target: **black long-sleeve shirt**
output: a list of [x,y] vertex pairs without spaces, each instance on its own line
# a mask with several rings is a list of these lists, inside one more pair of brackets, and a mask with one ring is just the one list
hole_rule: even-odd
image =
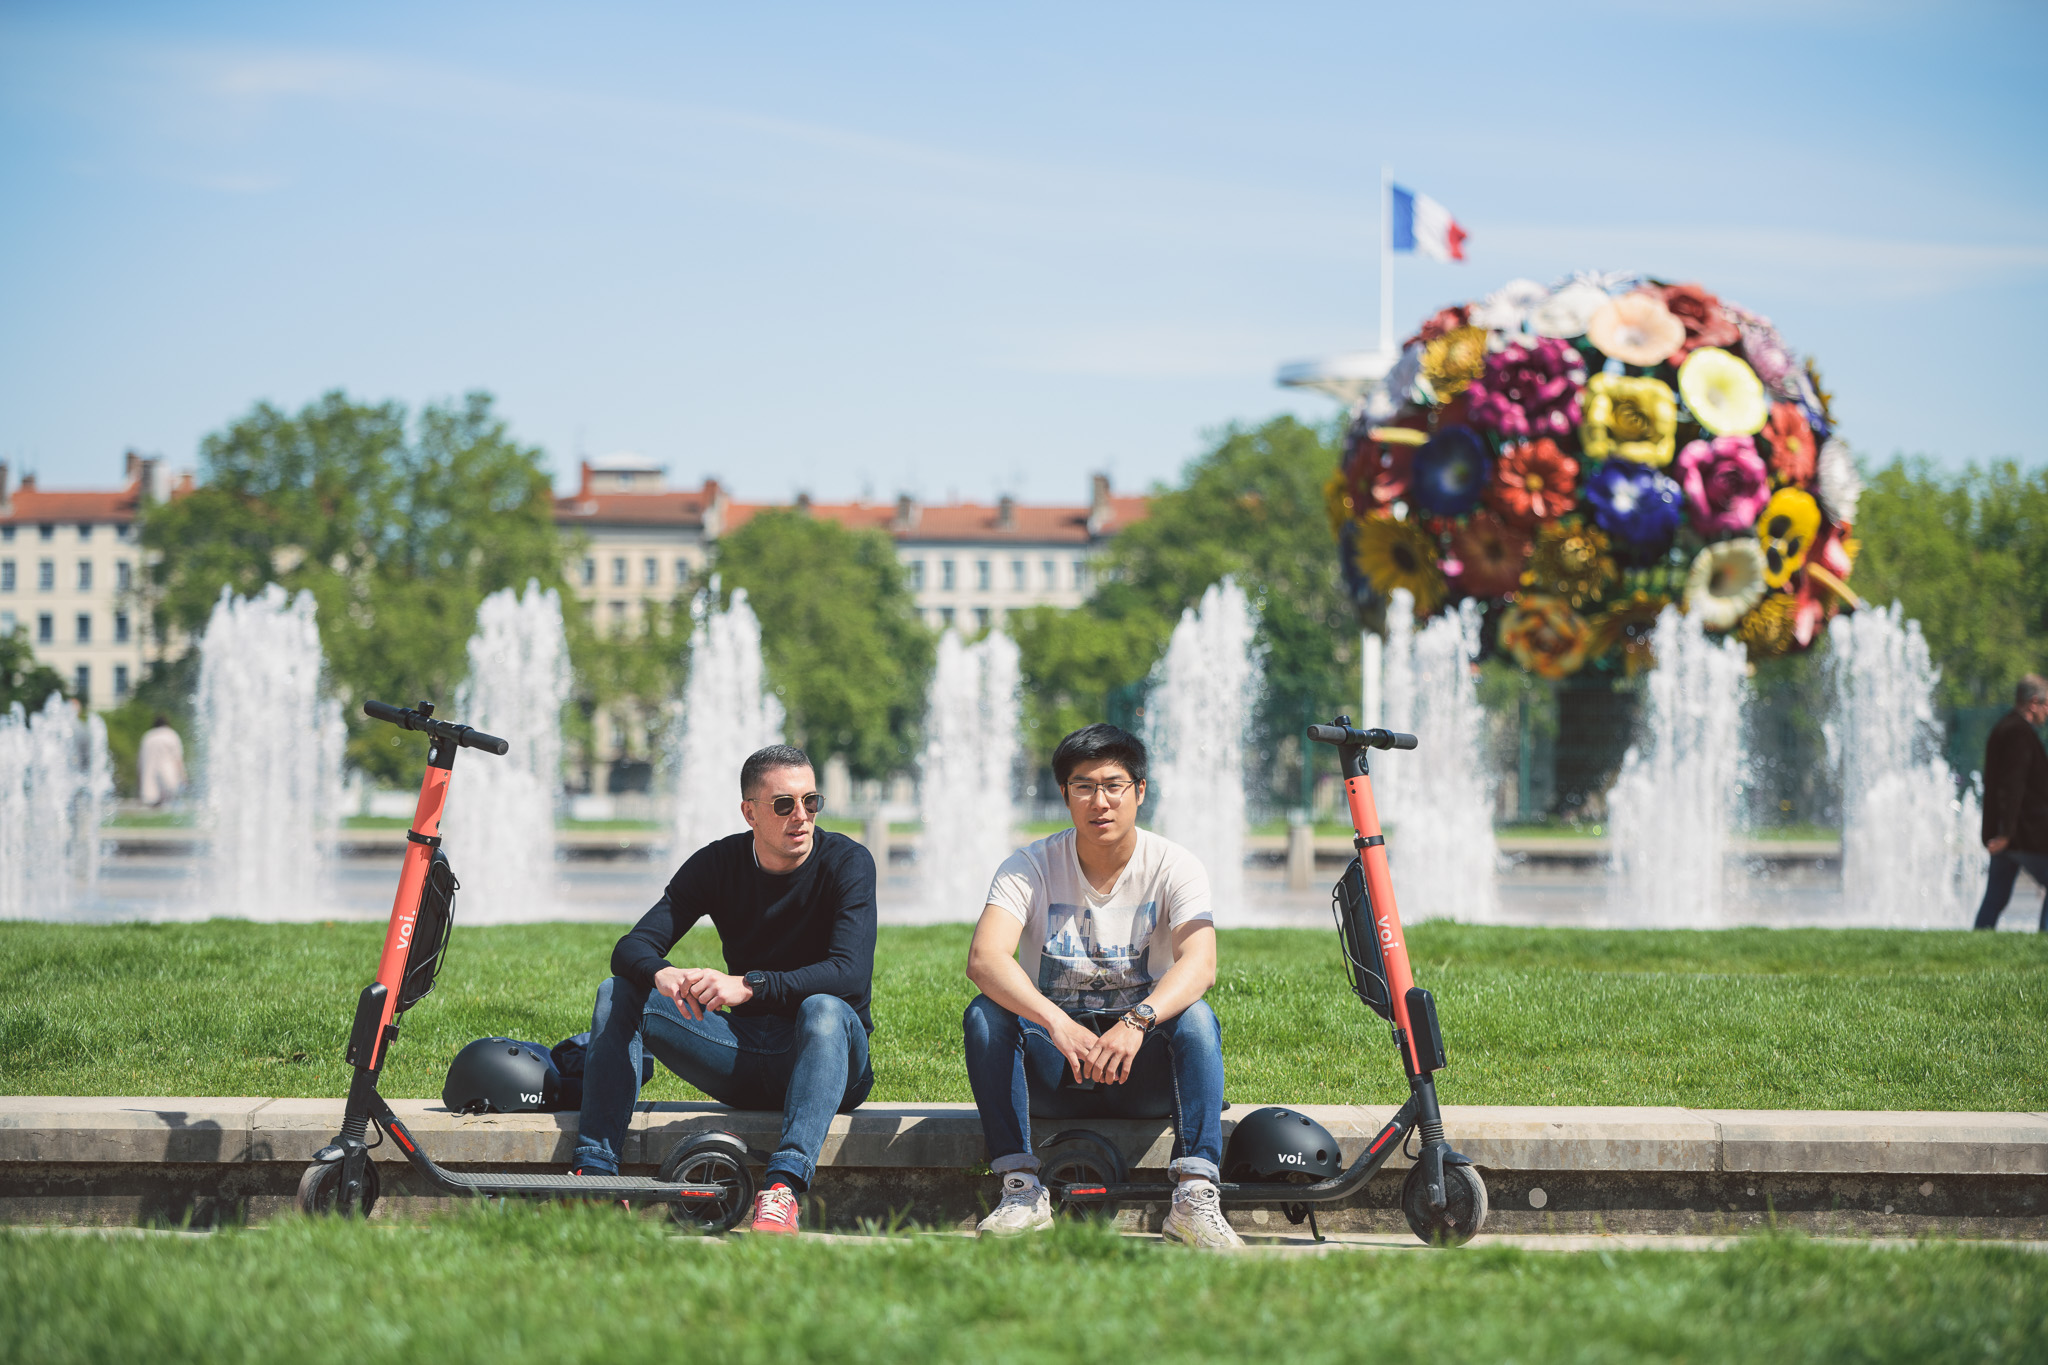
[[791,874],[769,873],[756,863],[751,832],[735,834],[710,843],[691,856],[669,881],[663,896],[616,945],[611,960],[612,972],[651,990],[655,973],[671,964],[665,955],[700,919],[708,917],[720,935],[728,974],[762,971],[767,979],[749,1002],[732,1008],[732,1014],[794,1016],[806,996],[837,995],[853,1006],[870,1034],[874,1027],[870,1010],[876,926],[876,870],[867,848],[844,835],[819,830],[810,856]]
[[1985,841],[2002,836],[2010,840],[2013,850],[2048,854],[2048,753],[2031,725],[2015,710],[1998,720],[1988,738],[1985,757],[1982,835]]

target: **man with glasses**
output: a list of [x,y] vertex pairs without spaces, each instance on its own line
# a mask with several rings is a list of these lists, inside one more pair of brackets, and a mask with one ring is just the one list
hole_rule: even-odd
[[978,1227],[983,1234],[1013,1234],[1049,1227],[1053,1217],[1030,1140],[1030,1119],[1173,1117],[1175,1135],[1169,1172],[1178,1183],[1162,1232],[1168,1240],[1217,1249],[1242,1245],[1221,1211],[1218,1185],[1224,1077],[1218,1022],[1202,998],[1216,976],[1216,944],[1207,871],[1191,851],[1136,825],[1145,794],[1147,755],[1141,740],[1114,726],[1096,723],[1063,738],[1052,759],[1073,826],[1011,854],[996,874],[971,944],[967,974],[981,992],[964,1014],[966,1065],[1002,1201]]
[[[741,813],[750,830],[714,841],[691,855],[670,880],[662,897],[618,943],[594,1007],[576,1159],[578,1173],[614,1173],[643,1076],[643,1051],[719,1102],[740,1109],[781,1109],[784,1124],[752,1211],[752,1232],[797,1233],[797,1197],[807,1189],[832,1116],[858,1107],[874,1084],[869,1055],[871,985],[876,929],[875,864],[857,841],[814,827],[822,803],[811,762],[801,749],[777,744],[751,754],[741,769]],[[675,967],[665,956],[697,921],[708,918],[719,935],[727,970]]]

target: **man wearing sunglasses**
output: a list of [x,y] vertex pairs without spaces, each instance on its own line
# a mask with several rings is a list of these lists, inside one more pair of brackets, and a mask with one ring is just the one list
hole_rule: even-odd
[[1208,874],[1193,852],[1136,825],[1146,791],[1147,752],[1141,740],[1114,726],[1097,723],[1064,737],[1052,759],[1073,827],[1016,851],[997,871],[970,947],[968,975],[981,992],[964,1014],[967,1068],[994,1173],[1002,1179],[1002,1200],[978,1228],[983,1234],[1013,1234],[1049,1227],[1053,1217],[1030,1140],[1030,1119],[1174,1117],[1175,1135],[1169,1172],[1178,1183],[1162,1232],[1168,1240],[1211,1249],[1242,1245],[1220,1210],[1224,1073],[1218,1022],[1202,998],[1216,977],[1216,944]]
[[[782,1138],[767,1167],[749,1225],[755,1232],[796,1233],[798,1196],[807,1189],[832,1116],[858,1107],[874,1084],[869,1055],[871,984],[876,931],[875,864],[859,842],[814,826],[822,805],[811,762],[801,749],[778,744],[752,754],[741,769],[741,813],[750,830],[714,841],[691,855],[668,883],[664,894],[612,951],[611,976],[598,990],[586,1060],[577,1171],[613,1174],[641,1083],[644,1052],[722,1104],[741,1109],[781,1109]],[[665,955],[700,919],[710,919],[720,938],[726,969],[675,967]]]

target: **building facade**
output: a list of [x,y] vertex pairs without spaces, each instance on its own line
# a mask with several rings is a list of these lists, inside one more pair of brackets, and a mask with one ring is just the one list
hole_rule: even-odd
[[707,481],[698,489],[669,489],[662,466],[635,455],[615,455],[582,462],[578,493],[555,500],[554,519],[569,554],[564,572],[590,622],[606,634],[627,635],[642,631],[651,611],[666,607],[688,589],[706,562],[709,543],[717,537],[726,500],[716,481]]
[[55,669],[85,704],[100,710],[123,703],[159,654],[152,640],[145,600],[144,555],[136,533],[136,518],[144,499],[167,496],[160,462],[127,453],[125,486],[118,490],[45,490],[32,475],[13,486],[7,466],[0,462],[0,634],[24,631],[39,661]]

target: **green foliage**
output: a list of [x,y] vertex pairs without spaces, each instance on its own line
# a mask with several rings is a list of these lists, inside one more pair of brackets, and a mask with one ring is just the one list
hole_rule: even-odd
[[1060,738],[1079,727],[1112,718],[1109,699],[1114,693],[1142,682],[1163,650],[1169,631],[1159,616],[1146,610],[1112,617],[1103,602],[1073,610],[1038,606],[1009,614],[1008,629],[1019,646],[1026,747],[1043,766]]
[[144,509],[142,543],[162,556],[152,571],[159,623],[197,634],[224,590],[250,596],[271,581],[314,595],[328,666],[348,705],[350,760],[386,781],[402,781],[420,761],[416,746],[392,745],[361,718],[357,703],[370,696],[405,704],[426,697],[446,704],[466,672],[466,644],[484,595],[531,581],[561,587],[561,564],[549,480],[537,448],[518,446],[481,392],[450,406],[428,405],[410,425],[401,404],[359,404],[336,390],[292,415],[264,403],[201,443],[203,481],[192,495]]
[[2048,668],[2048,469],[2024,470],[2010,460],[1948,474],[1924,459],[1896,459],[1875,473],[1862,496],[1854,529],[1862,547],[1851,585],[1871,604],[1901,603],[1908,617],[1919,621],[1934,659],[1942,668],[1941,701],[1952,706],[2004,706],[2021,674]]
[[[1659,1104],[1731,1108],[2030,1109],[2048,1089],[2048,942],[2035,935],[1823,930],[1687,932],[1542,930],[1423,922],[1408,933],[1417,977],[1441,1002],[1452,1064],[1442,1081],[1447,1102],[1491,1104]],[[258,924],[227,920],[185,925],[1,924],[0,1093],[340,1096],[349,1082],[341,1047],[356,995],[381,943],[381,924]],[[1407,1091],[1382,1024],[1351,997],[1328,931],[1224,930],[1217,983],[1208,996],[1224,1025],[1232,1103],[1398,1103]],[[449,1057],[472,1038],[500,1033],[549,1043],[583,1029],[620,926],[559,923],[456,928],[450,963],[432,995],[409,1014],[382,1081],[390,1096],[437,1096]],[[882,927],[876,955],[876,1101],[964,1101],[971,1098],[960,1060],[960,1014],[975,991],[963,974],[970,926]],[[680,966],[720,963],[718,940],[700,928],[671,955]],[[662,1070],[644,1097],[681,1100],[695,1093]]]
[[761,623],[767,674],[788,715],[787,733],[820,762],[836,752],[857,777],[881,777],[905,767],[915,754],[934,655],[934,639],[921,620],[891,539],[879,530],[855,531],[792,508],[760,513],[718,543],[711,568],[721,583],[721,604],[728,603],[734,590],[742,588]]
[[0,635],[0,714],[4,714],[18,702],[26,711],[40,711],[53,692],[69,699],[72,693],[55,670],[37,660],[25,629],[18,627],[13,631]]
[[1604,1248],[1569,1255],[1492,1245],[1449,1251],[1326,1248],[1331,1254],[1200,1255],[1074,1220],[1029,1238],[978,1239],[947,1235],[694,1239],[608,1206],[473,1202],[411,1228],[377,1220],[291,1218],[199,1236],[66,1236],[17,1230],[0,1233],[0,1331],[14,1358],[56,1365],[138,1359],[352,1365],[383,1359],[482,1365],[532,1361],[672,1362],[679,1354],[740,1362],[1063,1362],[1092,1358],[1316,1364],[1370,1360],[1561,1362],[1947,1362],[2040,1360],[2048,1350],[2048,1282],[2035,1251],[1940,1240],[1889,1246],[1847,1245],[1772,1233],[1746,1237],[1725,1251]]

